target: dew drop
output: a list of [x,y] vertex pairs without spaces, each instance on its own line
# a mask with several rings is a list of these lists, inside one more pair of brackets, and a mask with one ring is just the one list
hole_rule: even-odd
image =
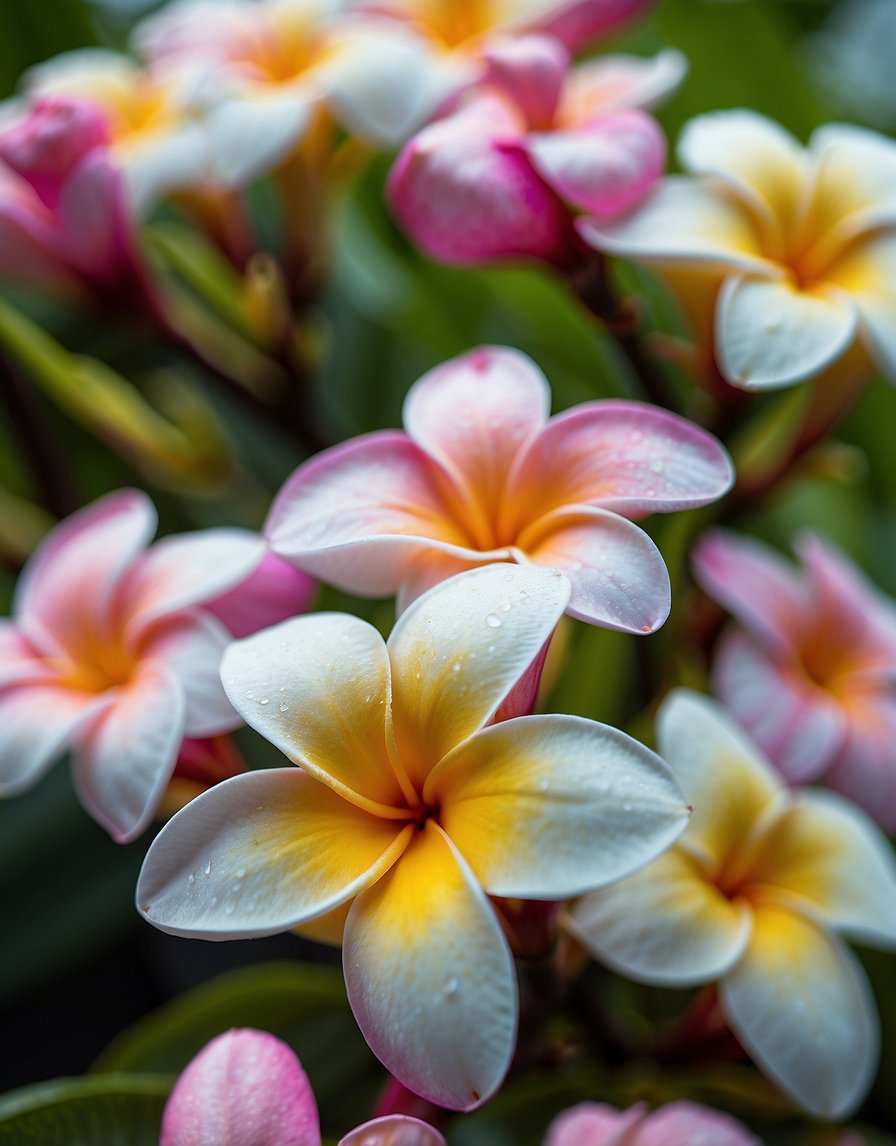
[[664,469],[664,462],[658,459],[656,459],[650,462],[650,468],[655,474],[659,474],[663,473]]
[[246,691],[245,695],[247,699],[253,699],[255,694],[251,691]]
[[288,705],[281,703],[279,706],[279,712],[284,713],[288,711],[289,707]]
[[487,615],[486,620],[487,625],[492,628],[497,628],[501,626],[501,620],[496,614],[492,613]]
[[205,876],[208,877],[211,875],[212,864],[212,860],[209,859],[205,868],[204,871]]
[[457,661],[452,665],[452,672],[456,674],[461,672],[461,662]]
[[188,877],[188,883],[192,885],[195,881],[195,873],[191,872]]
[[237,879],[243,879],[246,875],[246,870],[243,866],[236,871],[235,875]]
[[446,996],[452,996],[457,993],[459,985],[457,978],[452,976],[445,983],[444,991]]
[[270,702],[268,697],[264,697],[259,700],[259,704],[262,705],[266,705]]

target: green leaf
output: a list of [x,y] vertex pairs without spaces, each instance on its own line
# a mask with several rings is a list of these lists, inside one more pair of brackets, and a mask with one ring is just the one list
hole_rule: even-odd
[[233,1027],[250,1027],[271,1032],[295,1049],[309,1077],[320,1108],[325,1131],[334,1123],[340,1134],[369,1115],[371,1103],[382,1076],[357,1027],[348,1006],[341,971],[331,967],[293,963],[259,964],[220,976],[154,1012],[120,1036],[107,1048],[93,1068],[98,1072],[179,1072],[212,1037]]
[[170,1076],[149,1076],[108,1075],[100,1078],[64,1079],[41,1083],[11,1092],[0,1099],[0,1146],[157,1146],[162,1113],[173,1082]]

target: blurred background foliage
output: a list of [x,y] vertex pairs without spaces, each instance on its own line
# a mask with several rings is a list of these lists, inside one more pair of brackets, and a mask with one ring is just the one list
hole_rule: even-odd
[[[132,908],[132,889],[147,840],[116,848],[76,804],[65,769],[58,768],[31,793],[0,805],[0,1020],[3,1088],[84,1071],[116,1034],[138,1019],[142,1024],[111,1045],[98,1064],[101,1070],[148,1072],[145,1087],[118,1095],[124,1142],[131,1103],[158,1103],[170,1077],[213,1032],[233,1023],[267,1026],[297,1046],[323,1103],[325,1125],[345,1124],[349,1092],[359,1119],[378,1079],[345,1007],[339,974],[268,961],[309,954],[293,936],[249,944],[205,944],[171,939],[140,923]],[[381,192],[388,161],[381,157],[341,194],[334,207],[332,267],[304,331],[319,366],[312,396],[331,440],[399,423],[403,396],[415,377],[442,360],[482,342],[512,343],[538,360],[552,382],[555,410],[595,396],[638,396],[637,384],[614,346],[560,284],[544,272],[517,268],[470,272],[435,266],[409,247],[390,219]],[[875,0],[660,0],[652,16],[617,44],[644,54],[672,44],[686,53],[691,69],[682,89],[658,114],[673,143],[684,120],[714,108],[748,106],[778,119],[803,139],[828,118],[848,118],[891,130],[896,114],[870,81],[883,45],[856,46]],[[233,457],[225,476],[198,492],[171,482],[156,486],[40,391],[32,396],[54,437],[57,471],[75,506],[123,484],[146,485],[159,507],[163,532],[222,523],[259,527],[274,490],[303,457],[292,440],[242,406],[174,352],[96,314],[75,313],[21,291],[9,296],[68,350],[106,362],[148,395],[163,371],[210,403]],[[896,393],[878,380],[870,385],[831,443],[810,457],[799,475],[736,523],[788,550],[794,533],[809,526],[842,545],[889,593],[896,593]],[[661,685],[664,664],[674,663],[680,678],[703,671],[679,658],[680,638],[690,624],[686,549],[705,518],[696,512],[648,523],[671,568],[674,590],[673,618],[650,643],[583,625],[574,626],[550,707],[608,721],[652,738],[644,680]],[[0,17],[0,93],[11,93],[23,68],[58,52],[92,43],[122,47],[132,15],[153,5],[79,0],[5,0]],[[595,1092],[620,1101],[656,1093],[656,1078],[599,1079],[561,1071],[523,1093],[505,1094],[456,1132],[457,1146],[535,1143],[544,1114]],[[17,567],[52,519],[32,478],[16,431],[0,412],[0,604],[9,608]],[[896,1127],[896,993],[890,960],[868,960],[887,1033],[879,1082],[866,1111],[877,1126]],[[737,1110],[739,1088],[756,1085],[728,1066],[685,1087]],[[388,630],[392,604],[353,601],[325,590],[321,603],[358,612]],[[678,322],[672,306],[657,285],[640,276],[624,282],[646,292],[653,317],[667,330]],[[229,979],[202,987],[176,1016],[154,1010],[179,993],[233,967]],[[610,995],[624,1012],[635,989],[643,1014],[649,992],[615,982]],[[254,765],[273,762],[258,737],[242,733],[241,745]],[[56,1142],[47,1126],[33,1133],[22,1121],[18,1141]],[[165,250],[165,229],[146,239],[156,254]],[[58,1094],[60,1105],[78,1101],[78,1086]],[[763,399],[775,418],[785,397]],[[865,61],[850,82],[846,60]],[[59,1140],[74,1143],[63,1119]]]

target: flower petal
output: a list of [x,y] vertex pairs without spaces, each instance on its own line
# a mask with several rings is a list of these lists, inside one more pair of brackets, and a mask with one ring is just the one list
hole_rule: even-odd
[[757,849],[758,862],[751,867],[750,879],[795,899],[795,906],[812,914],[828,925],[843,930],[860,941],[876,946],[896,947],[896,864],[889,844],[875,824],[848,801],[822,790],[799,792],[792,807],[771,825]]
[[698,863],[681,848],[674,847],[641,871],[615,885],[587,894],[570,911],[565,925],[595,957],[621,973],[641,982],[664,986],[692,986],[713,981],[725,973],[742,957],[751,931],[751,913],[744,904],[730,901],[703,874]]
[[307,611],[316,590],[316,585],[312,579],[272,553],[266,553],[260,563],[246,579],[222,595],[203,605],[203,609],[221,620],[234,637],[241,638]]
[[595,249],[653,264],[683,267],[699,267],[708,264],[727,268],[768,271],[769,266],[762,255],[758,235],[752,220],[720,191],[697,180],[672,176],[665,179],[637,209],[623,220],[599,224],[586,218],[579,223],[579,231],[585,241]]
[[552,419],[520,456],[508,482],[507,506],[500,527],[511,535],[541,515],[569,505],[602,507],[633,518],[656,512],[669,512],[705,505],[723,496],[730,488],[734,477],[731,459],[718,440],[689,421],[645,403],[621,400],[604,400],[582,404]]
[[733,385],[746,390],[762,390],[788,386],[818,374],[843,354],[855,339],[857,328],[857,313],[847,295],[800,289],[789,282],[739,276],[723,282],[716,310],[716,356],[721,373]]
[[440,823],[470,865],[474,875],[491,896],[561,900],[617,880],[649,862],[673,843],[687,825],[688,809],[666,764],[641,744],[613,728],[574,716],[549,715],[520,717],[481,730],[444,759],[430,775],[424,789],[424,801],[440,807]]
[[80,739],[73,760],[74,784],[80,800],[89,813],[121,844],[134,839],[147,827],[158,807],[174,768],[184,733],[184,694],[176,677],[164,665],[148,664],[123,688],[111,694],[115,698],[104,714]]
[[677,1101],[665,1105],[646,1116],[638,1129],[637,1146],[696,1146],[700,1142],[716,1146],[761,1146],[760,1141],[729,1115],[685,1101]]
[[262,89],[258,96],[224,98],[213,108],[206,121],[208,152],[211,158],[213,176],[226,190],[241,188],[276,167],[300,142],[312,120],[317,94],[313,90],[287,89],[282,91]]
[[550,36],[524,35],[496,35],[488,38],[484,46],[484,56],[487,63],[487,71],[483,79],[484,84],[500,88],[523,113],[528,126],[549,129],[554,123],[558,104],[571,64],[569,53],[559,41]]
[[432,768],[445,754],[485,724],[540,651],[562,615],[568,599],[570,585],[558,572],[506,564],[482,567],[453,577],[419,598],[399,619],[387,643],[393,683],[392,723],[399,756],[414,782],[421,785]]
[[52,531],[30,559],[18,582],[14,603],[14,615],[24,634],[39,647],[51,652],[78,652],[94,633],[104,631],[110,623],[109,607],[112,596],[129,565],[148,543],[156,527],[155,511],[147,496],[138,490],[121,490],[108,495],[68,518]]
[[20,631],[18,625],[12,621],[0,620],[0,688],[12,685],[35,683],[54,679],[55,675],[43,656],[34,647]]
[[390,1115],[366,1122],[341,1139],[338,1146],[446,1146],[445,1140],[441,1133],[428,1124],[412,1117],[401,1115]]
[[524,147],[536,171],[559,196],[574,207],[598,219],[611,218],[631,209],[643,198],[664,172],[666,156],[665,138],[655,120],[637,109],[608,112],[582,128],[529,134]]
[[743,960],[720,983],[720,1001],[733,1031],[763,1071],[808,1112],[818,1117],[838,1119],[850,1116],[864,1097],[873,1079],[878,1060],[879,1034],[877,1015],[865,975],[855,958],[834,936],[797,914],[769,904],[757,907],[752,939]]
[[849,294],[858,309],[860,334],[881,373],[892,383],[896,383],[896,234],[892,230],[874,234],[864,240],[849,246],[844,255],[825,270],[825,279],[837,285]]
[[658,712],[657,733],[660,754],[669,765],[694,809],[688,829],[681,841],[682,847],[698,856],[715,874],[722,869],[728,857],[736,853],[752,831],[753,825],[783,790],[783,785],[758,750],[721,707],[707,697],[687,689],[675,689],[666,697]]
[[893,756],[893,745],[896,741],[896,703],[891,695],[884,693],[851,696],[851,710],[853,718],[848,725],[841,749],[825,776],[825,782],[857,803],[879,822],[889,834],[896,835],[896,769]]
[[219,940],[275,934],[330,911],[381,877],[403,852],[414,829],[366,814],[296,767],[248,773],[220,783],[194,799],[165,825],[149,849],[137,886],[137,906],[150,923],[171,934]]
[[389,763],[385,736],[386,714],[390,700],[390,666],[385,644],[377,629],[356,617],[335,613],[319,613],[291,620],[229,646],[220,670],[227,696],[246,721],[294,762],[348,800],[364,805],[402,803],[401,789]]
[[583,1102],[564,1111],[552,1120],[547,1131],[544,1146],[625,1146],[627,1140],[631,1141],[627,1132],[639,1123],[643,1116],[645,1108],[641,1103],[623,1112],[601,1103]]
[[446,481],[424,451],[399,431],[371,434],[326,451],[300,467],[284,485],[274,503],[264,531],[275,553],[345,590],[367,596],[394,594],[415,558],[433,548],[468,557],[470,540],[454,521]]
[[73,741],[79,731],[102,710],[108,701],[101,695],[76,691],[54,684],[36,683],[6,688],[0,696],[0,725],[3,729],[3,745],[0,754],[0,795],[7,796],[19,794],[35,784]]
[[211,1040],[191,1061],[179,1077],[164,1110],[159,1146],[261,1146],[321,1146],[317,1106],[309,1081],[294,1052],[283,1041],[265,1032],[248,1029],[232,1029]]
[[752,635],[783,654],[791,650],[806,608],[806,591],[796,570],[772,548],[751,538],[723,530],[713,530],[699,539],[692,553],[692,567],[699,586],[739,620]]
[[514,963],[494,912],[464,862],[442,831],[431,820],[422,832],[415,831],[413,841],[392,870],[354,901],[345,931],[344,966],[349,1000],[357,1021],[375,1054],[398,1080],[424,1098],[448,1108],[465,1110],[478,1106],[495,1092],[508,1069],[515,1043],[518,1002]]
[[591,59],[577,65],[568,76],[557,119],[560,124],[568,127],[581,126],[596,117],[614,111],[636,108],[645,110],[654,108],[677,89],[687,72],[687,58],[676,49],[668,48],[649,58],[619,53]]
[[628,520],[610,511],[582,506],[553,512],[530,526],[519,538],[520,547],[534,564],[561,570],[569,579],[573,590],[567,612],[583,621],[624,632],[649,633],[660,627],[670,613],[671,593],[667,570],[659,551],[645,532]]
[[724,637],[718,649],[713,670],[713,686],[715,692],[756,744],[781,773],[792,783],[808,783],[822,776],[841,750],[848,727],[845,712],[832,694],[813,685],[805,676],[792,653],[786,660],[770,655],[745,634],[731,632]]
[[560,40],[572,50],[577,50],[595,39],[608,34],[620,25],[642,14],[648,6],[649,0],[565,0],[559,4],[556,0],[523,0],[512,5],[519,14],[517,18]]
[[545,425],[550,409],[550,391],[546,378],[533,361],[518,351],[501,347],[481,347],[432,370],[413,385],[405,401],[403,419],[409,436],[452,475],[456,482],[483,517],[486,530],[495,519],[512,462],[525,443]]

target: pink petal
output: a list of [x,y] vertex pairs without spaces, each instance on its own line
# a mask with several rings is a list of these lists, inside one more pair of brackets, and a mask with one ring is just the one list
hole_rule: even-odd
[[54,679],[55,674],[39,652],[24,636],[14,622],[0,620],[0,687],[33,683]]
[[481,347],[431,370],[412,387],[405,402],[403,420],[409,435],[450,473],[481,521],[483,549],[493,545],[491,530],[514,458],[525,443],[545,425],[550,409],[550,392],[547,381],[534,362],[516,350],[499,347]]
[[260,1030],[231,1030],[213,1039],[194,1057],[180,1076],[165,1107],[159,1146],[322,1146],[316,1103],[309,1081],[295,1053],[282,1041]]
[[264,540],[258,535],[242,529],[210,529],[165,538],[154,545],[133,564],[119,590],[119,601],[122,612],[128,619],[128,634],[134,640],[154,621],[219,597],[244,581],[260,564],[265,552]]
[[853,697],[850,712],[851,718],[839,753],[824,778],[825,783],[846,796],[868,812],[891,835],[896,834],[896,761],[892,747],[896,741],[896,702],[892,696],[885,694],[872,695],[862,698]]
[[644,403],[606,400],[584,404],[552,419],[519,457],[509,480],[508,515],[498,528],[512,536],[536,515],[573,505],[590,505],[610,509],[631,518],[654,512],[668,512],[705,505],[723,496],[731,486],[734,470],[726,451],[716,439],[688,421]]
[[66,263],[77,273],[96,286],[106,289],[120,287],[122,283],[141,279],[134,224],[130,217],[126,199],[126,187],[123,172],[101,148],[88,155],[62,188],[57,215],[61,232],[62,248]]
[[350,592],[369,597],[394,593],[417,559],[434,549],[470,560],[480,560],[479,551],[469,548],[471,540],[455,521],[448,480],[421,448],[398,431],[369,434],[324,452],[303,465],[287,481],[274,502],[264,531],[274,552],[303,569]]
[[560,42],[549,37],[530,35],[529,36],[497,37],[488,41],[485,53],[487,68],[485,82],[502,90],[522,112],[530,128],[549,128],[553,122],[563,85],[571,63],[569,54]]
[[177,680],[166,667],[149,664],[125,688],[107,694],[110,704],[103,718],[81,738],[73,760],[75,788],[84,807],[119,843],[129,842],[141,833],[153,817],[173,771],[184,732],[184,696]]
[[30,186],[7,170],[0,168],[0,275],[13,281],[34,282],[44,285],[60,285],[73,289],[77,285],[63,264],[60,249],[60,237],[52,217]]
[[14,601],[14,613],[23,633],[38,647],[51,652],[78,651],[90,635],[108,628],[111,599],[124,573],[150,539],[156,527],[155,510],[146,495],[136,490],[122,490],[111,494],[72,515],[52,531],[29,561],[19,580]]
[[783,655],[794,654],[796,641],[807,611],[807,591],[797,571],[770,547],[748,537],[714,529],[698,541],[692,555],[692,566],[697,582],[704,591],[730,612],[758,639]]
[[627,1135],[628,1131],[640,1122],[644,1112],[643,1103],[622,1112],[603,1104],[583,1102],[559,1114],[549,1125],[543,1146],[625,1146],[625,1142],[635,1143],[636,1139]]
[[598,57],[577,65],[571,72],[564,91],[557,123],[567,127],[583,126],[598,116],[628,108],[652,109],[677,89],[687,70],[687,59],[675,49],[665,49],[652,58],[618,54]]
[[428,1124],[415,1118],[403,1115],[391,1115],[367,1122],[358,1127],[340,1140],[338,1146],[446,1146],[444,1135]]
[[547,12],[536,22],[539,30],[560,40],[572,50],[577,50],[590,42],[615,30],[618,26],[647,12],[654,0],[569,0],[559,5],[556,1],[547,5]]
[[454,266],[521,258],[564,264],[568,260],[574,241],[568,212],[537,175],[521,148],[524,126],[503,97],[481,93],[454,114],[425,128],[404,147],[390,173],[387,192],[394,212],[415,243],[430,257]]
[[211,613],[223,622],[234,637],[241,638],[294,616],[308,611],[316,588],[315,581],[272,553],[266,553],[261,562],[246,579],[227,592],[204,605],[204,610]]
[[0,726],[3,730],[3,747],[0,756],[0,795],[15,795],[33,786],[74,740],[81,729],[104,708],[107,702],[103,696],[71,690],[58,685],[40,683],[7,688],[0,696]]
[[693,1146],[700,1141],[714,1146],[761,1146],[759,1140],[731,1116],[685,1101],[669,1103],[648,1115],[639,1126],[636,1138],[637,1146]]
[[654,631],[664,623],[671,606],[671,592],[667,570],[658,550],[646,533],[627,520],[612,512],[584,507],[572,507],[567,510],[558,510],[535,523],[520,537],[520,545],[529,560],[538,565],[560,569],[573,585],[568,614],[590,623],[620,631],[640,634]]
[[632,208],[644,197],[664,172],[666,157],[665,139],[658,125],[649,115],[637,110],[625,110],[602,116],[581,129],[531,134],[526,140],[526,149],[534,168],[560,197],[596,219],[609,219]]
[[716,693],[768,758],[791,783],[807,783],[821,776],[837,756],[846,734],[846,715],[834,696],[811,684],[795,662],[777,661],[745,634],[732,631],[719,645],[713,672],[713,686]]

